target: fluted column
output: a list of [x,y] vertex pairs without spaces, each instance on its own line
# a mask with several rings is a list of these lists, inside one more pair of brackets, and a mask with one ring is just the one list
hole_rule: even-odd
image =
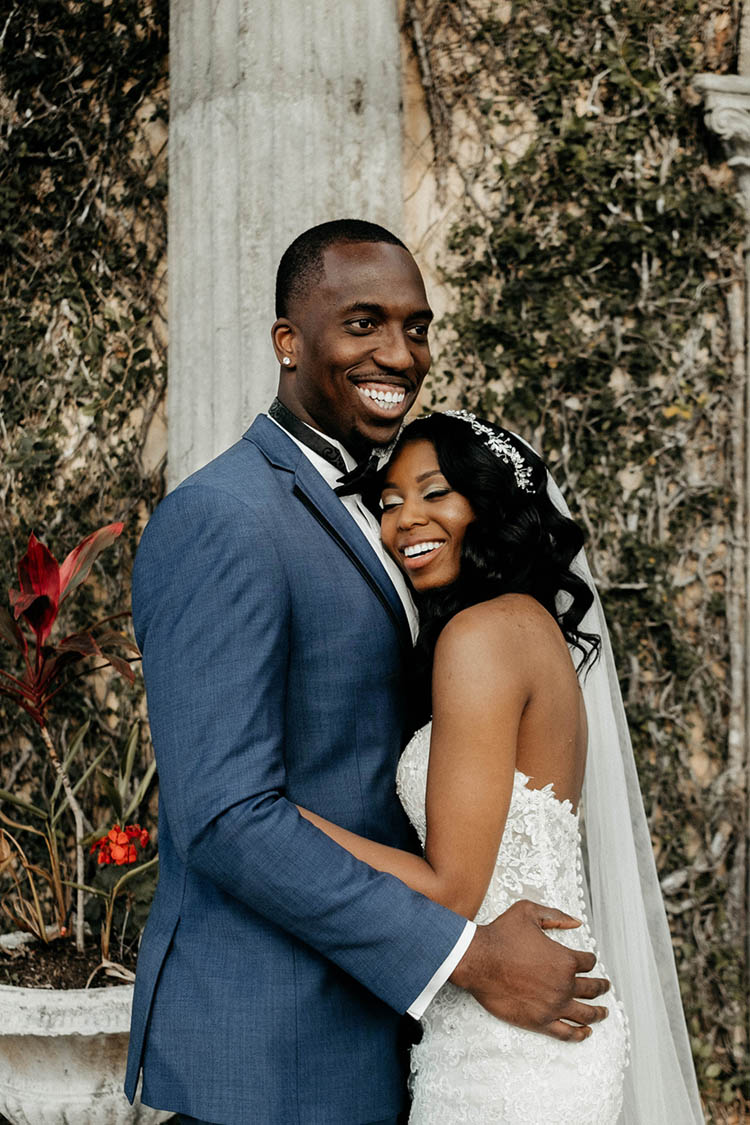
[[169,477],[172,486],[235,440],[274,394],[278,371],[270,344],[274,275],[279,256],[296,235],[313,224],[339,217],[364,218],[400,230],[402,203],[398,0],[172,0],[170,161],[169,304],[170,340],[168,406]]
[[[736,174],[738,191],[747,219],[743,250],[744,280],[736,279],[726,293],[733,369],[728,373],[731,406],[730,453],[732,459],[734,512],[727,592],[727,621],[730,649],[728,766],[732,781],[745,795],[744,839],[738,841],[728,892],[728,911],[737,919],[744,920],[745,963],[744,972],[746,987],[750,978],[750,926],[747,913],[750,906],[750,0],[742,0],[738,75],[697,74],[692,83],[703,97],[706,126],[721,139],[730,166]],[[750,1039],[750,1009],[747,1014],[746,1034]]]
[[693,85],[703,95],[705,121],[708,128],[723,141],[729,164],[735,171],[741,196],[750,218],[750,77],[743,75],[717,75],[705,73],[693,78]]

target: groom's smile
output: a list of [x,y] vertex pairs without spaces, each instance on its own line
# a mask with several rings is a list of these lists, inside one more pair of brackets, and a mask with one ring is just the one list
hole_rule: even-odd
[[341,242],[324,250],[322,276],[313,280],[291,305],[288,318],[276,322],[274,337],[278,351],[290,361],[282,371],[281,400],[304,421],[341,442],[356,457],[364,456],[373,445],[384,445],[392,440],[415,399],[430,365],[428,330],[432,317],[419,271],[408,250],[388,243],[363,243]]

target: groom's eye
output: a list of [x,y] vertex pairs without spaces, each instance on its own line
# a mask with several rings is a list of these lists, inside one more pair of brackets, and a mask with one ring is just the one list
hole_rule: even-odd
[[353,330],[365,333],[375,327],[375,320],[371,317],[359,317],[347,323]]

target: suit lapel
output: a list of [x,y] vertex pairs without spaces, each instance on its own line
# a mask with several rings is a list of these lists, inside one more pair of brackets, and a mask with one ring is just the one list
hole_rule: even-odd
[[394,623],[404,642],[411,648],[411,636],[405,612],[400,597],[368,540],[337,496],[299,448],[274,422],[264,416],[259,416],[244,437],[258,446],[272,464],[293,474],[293,493],[345,553],[381,602]]

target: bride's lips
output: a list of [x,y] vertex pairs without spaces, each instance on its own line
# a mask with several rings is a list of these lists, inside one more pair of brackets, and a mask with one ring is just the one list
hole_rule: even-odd
[[[446,540],[433,540],[431,539],[408,545],[399,548],[403,566],[407,570],[418,570],[432,562],[440,553],[445,544]],[[404,553],[409,549],[413,547],[422,547],[426,548],[434,544],[431,549],[425,549],[422,553],[409,557]]]

